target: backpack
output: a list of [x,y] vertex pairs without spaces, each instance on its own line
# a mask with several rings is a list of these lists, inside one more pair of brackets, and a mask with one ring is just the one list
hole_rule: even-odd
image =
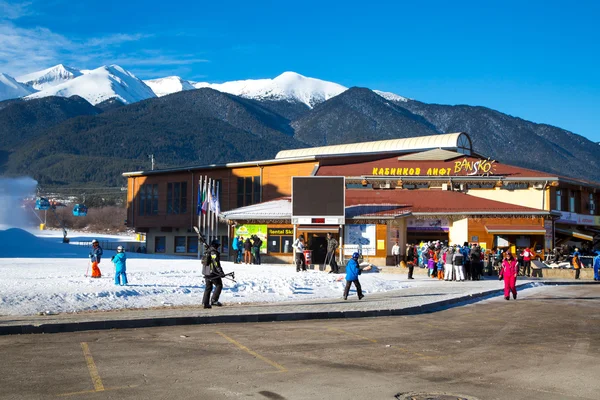
[[472,262],[479,262],[481,259],[481,250],[478,248],[471,250],[470,258]]

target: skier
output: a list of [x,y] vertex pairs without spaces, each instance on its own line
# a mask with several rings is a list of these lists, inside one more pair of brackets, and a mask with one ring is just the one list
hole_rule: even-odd
[[516,283],[519,270],[517,262],[510,252],[506,252],[504,261],[502,262],[502,266],[499,275],[499,279],[504,279],[504,296],[505,300],[510,300],[510,294],[512,291],[513,297],[516,301],[517,296]]
[[593,260],[594,277],[594,281],[600,281],[600,251],[597,251],[595,252],[596,256]]
[[346,283],[343,296],[344,300],[348,300],[347,299],[351,285],[354,283],[357,293],[359,300],[360,300],[364,297],[363,295],[361,286],[358,277],[361,273],[361,270],[358,262],[359,256],[359,252],[354,252],[351,259],[348,262],[346,266]]
[[301,234],[296,240],[293,245],[295,252],[296,271],[298,272],[302,271],[306,271],[306,262],[304,256],[304,239]]
[[339,268],[335,259],[335,252],[338,247],[338,243],[336,239],[332,237],[331,233],[327,233],[327,251],[326,260],[329,260],[330,267],[331,269],[329,273],[335,273],[335,274],[339,273]]
[[99,244],[99,243],[96,239],[92,239],[92,248],[89,255],[92,266],[92,278],[101,278],[101,272],[98,265],[99,265],[103,251]]
[[[222,303],[218,302],[223,286],[222,279],[225,275],[220,264],[220,253],[218,250],[220,243],[218,239],[213,239],[210,244],[210,246],[203,260],[203,273],[205,280],[205,289],[203,297],[203,306],[205,309],[209,309],[213,306],[222,306]],[[215,290],[212,294],[213,284],[215,286]]]
[[126,266],[126,256],[124,250],[122,246],[117,246],[117,254],[110,259],[115,264],[115,285],[119,285],[123,286],[127,285]]

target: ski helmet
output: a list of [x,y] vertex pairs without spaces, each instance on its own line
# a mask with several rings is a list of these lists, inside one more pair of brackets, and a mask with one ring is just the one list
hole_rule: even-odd
[[220,245],[220,241],[217,239],[213,239],[210,244],[212,246],[210,247],[218,248]]
[[123,250],[123,246],[118,246],[117,248],[117,252],[123,252],[124,248]]
[[93,239],[91,243],[94,244],[98,244],[98,241],[95,239]]
[[357,260],[360,256],[361,255],[357,252],[354,252],[352,256],[353,259]]

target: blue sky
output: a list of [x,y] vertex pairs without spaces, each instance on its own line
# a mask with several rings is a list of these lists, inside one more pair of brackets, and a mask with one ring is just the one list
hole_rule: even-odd
[[536,122],[553,124],[600,142],[600,1],[403,1],[234,1],[192,1],[120,0],[88,1],[38,0],[22,1],[0,0],[0,71],[16,76],[61,63],[80,68],[94,68],[104,64],[117,63],[143,79],[174,75],[197,81],[221,82],[230,80],[274,77],[287,70],[349,86],[360,86],[392,92],[428,103],[481,105]]

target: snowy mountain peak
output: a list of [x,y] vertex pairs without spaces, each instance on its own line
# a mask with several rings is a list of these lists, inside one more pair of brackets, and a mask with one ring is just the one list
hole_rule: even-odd
[[148,80],[144,80],[144,83],[148,85],[158,97],[161,97],[169,94],[186,90],[191,90],[196,88],[188,81],[184,80],[178,76],[171,76],[163,78]]
[[339,94],[348,89],[343,86],[335,83],[307,77],[294,72],[289,71],[283,73],[275,78],[271,79],[244,80],[227,82],[219,84],[212,84],[204,82],[195,83],[194,87],[198,88],[207,87],[220,91],[248,98],[263,100],[283,100],[300,102],[305,104],[312,108],[313,106]]
[[387,92],[376,90],[372,90],[380,96],[386,99],[391,101],[402,102],[407,102],[409,99],[391,92]]
[[49,87],[55,86],[75,78],[82,75],[81,71],[75,68],[65,66],[61,64],[56,65],[56,66],[43,70],[20,76],[16,79],[19,81],[38,90],[43,90]]
[[114,64],[109,66],[103,66],[93,70],[88,71],[84,74],[55,86],[48,87],[41,91],[28,96],[27,99],[44,97],[49,96],[56,96],[69,97],[74,95],[78,95],[84,98],[92,104],[97,104],[109,99],[115,98],[126,104],[132,103],[156,96],[152,90],[142,81],[138,79],[135,75],[119,66]]
[[30,87],[19,82],[9,75],[0,72],[0,101],[10,99],[24,97],[36,91]]

